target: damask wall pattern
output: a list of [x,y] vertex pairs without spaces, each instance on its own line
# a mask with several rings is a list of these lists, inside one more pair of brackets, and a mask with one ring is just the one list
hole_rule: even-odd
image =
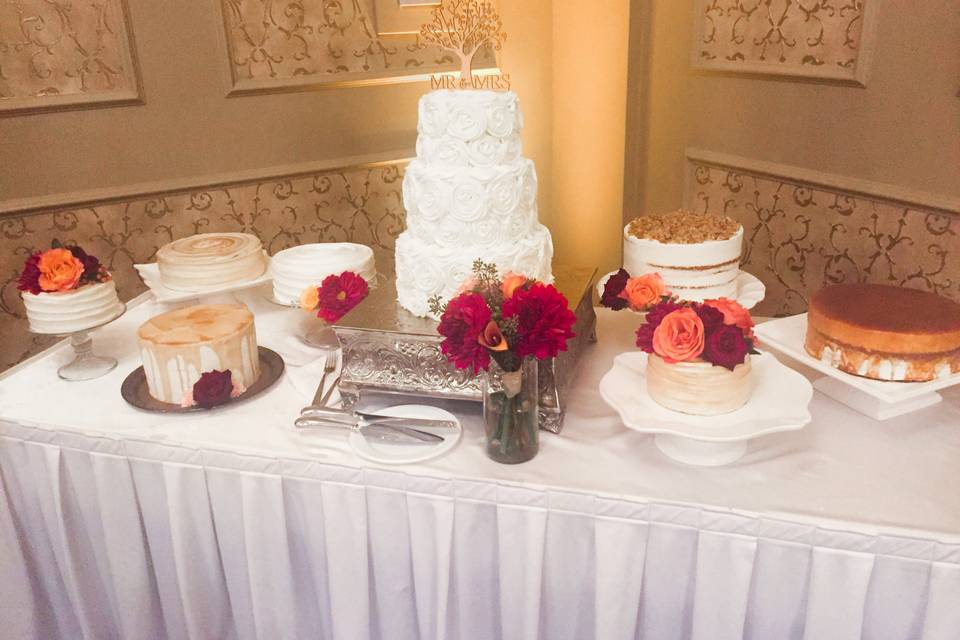
[[90,207],[58,210],[22,217],[0,217],[0,342],[0,371],[52,344],[55,340],[30,334],[16,281],[25,259],[34,251],[49,248],[55,238],[66,244],[76,243],[98,256],[114,275],[122,299],[127,300],[146,290],[132,265],[152,261],[160,246],[174,239],[197,233],[220,231],[248,232],[257,235],[271,255],[285,248],[309,242],[351,241],[373,247],[379,269],[392,268],[394,243],[406,221],[401,199],[402,163],[381,166],[352,168],[178,193]]
[[[233,90],[237,93],[276,90],[288,90],[316,85],[330,85],[378,83],[405,78],[415,78],[443,71],[454,71],[460,68],[450,54],[433,47],[420,48],[415,35],[379,36],[376,25],[373,0],[220,0],[223,13]],[[493,52],[486,48],[476,58],[476,69],[495,67],[496,62]]]
[[697,7],[694,43],[694,65],[701,68],[730,71],[831,78],[865,83],[873,36],[873,14],[878,0],[697,0]]
[[757,307],[757,314],[783,316],[805,312],[811,295],[826,284],[849,282],[873,282],[927,290],[960,301],[960,217],[953,211],[900,203],[893,200],[824,187],[785,177],[775,177],[738,168],[692,160],[687,204],[697,211],[729,215],[744,224],[745,245],[742,269],[760,278],[767,287],[766,299]]
[[138,78],[124,0],[6,0],[0,3],[0,113],[91,103],[132,101],[139,98]]

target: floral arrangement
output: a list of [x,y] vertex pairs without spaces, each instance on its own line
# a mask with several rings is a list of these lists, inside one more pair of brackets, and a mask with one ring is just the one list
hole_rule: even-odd
[[577,320],[565,297],[553,286],[516,274],[508,274],[500,279],[496,266],[477,260],[473,266],[473,276],[462,285],[457,296],[444,305],[437,296],[429,301],[431,313],[441,318],[438,331],[443,338],[440,351],[459,369],[472,369],[474,373],[488,370],[492,359],[506,372],[518,371],[524,358],[530,356],[540,360],[552,358],[566,350],[568,341],[575,336],[572,328]]
[[87,253],[77,245],[65,246],[54,240],[51,250],[33,253],[26,261],[18,280],[17,287],[20,291],[38,295],[42,293],[61,292],[77,289],[88,284],[107,282],[112,279],[109,272],[104,268],[96,257]]
[[205,409],[211,409],[243,394],[246,390],[243,385],[232,380],[232,373],[229,369],[224,371],[212,371],[203,373],[191,390],[185,393],[180,405],[185,408],[199,406]]
[[657,273],[649,273],[641,276],[633,277],[622,267],[606,281],[601,299],[602,305],[615,311],[619,311],[628,307],[634,311],[645,311],[657,304],[667,301],[671,297],[661,276]]
[[307,311],[316,312],[318,317],[331,324],[337,322],[366,298],[369,293],[369,285],[363,277],[351,271],[346,271],[338,275],[330,275],[325,278],[319,287],[312,286],[305,289],[300,298],[300,307]]
[[737,366],[745,362],[748,354],[758,354],[755,348],[757,341],[753,331],[754,323],[748,311],[735,301],[723,298],[697,303],[680,302],[669,300],[656,305],[648,312],[644,323],[636,332],[636,344],[643,351],[657,355],[670,364],[700,360],[732,370]]

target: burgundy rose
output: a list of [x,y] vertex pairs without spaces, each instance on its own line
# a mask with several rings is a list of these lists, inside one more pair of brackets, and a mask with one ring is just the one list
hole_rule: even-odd
[[489,369],[490,353],[487,347],[482,344],[484,333],[492,318],[492,313],[482,295],[472,292],[467,292],[452,299],[448,304],[440,320],[438,332],[444,339],[441,344],[441,352],[449,358],[458,369],[472,368],[474,373]]
[[651,326],[651,330],[656,329],[664,318],[671,313],[681,308],[681,305],[671,301],[666,301],[654,306],[651,310],[647,312],[645,319],[646,324]]
[[528,288],[517,290],[512,297],[503,303],[503,319],[507,320],[515,317],[517,322],[516,336],[517,338],[516,353],[518,357],[534,356],[541,360],[555,357],[558,353],[567,349],[567,342],[576,335],[572,330],[577,319],[570,309],[567,300],[554,286],[537,282]]
[[636,332],[636,346],[646,353],[653,353],[653,337],[656,327],[650,324],[644,324],[639,327]]
[[724,325],[724,316],[722,312],[714,307],[702,304],[694,304],[693,308],[704,325],[705,334],[708,335],[714,330]]
[[743,363],[751,347],[744,338],[742,330],[734,326],[723,325],[706,336],[702,358],[714,365],[724,367],[732,371],[738,365]]
[[193,401],[199,406],[205,409],[209,409],[227,402],[231,397],[233,390],[232,374],[230,370],[224,371],[214,371],[203,373],[193,388]]
[[84,271],[81,277],[81,283],[87,283],[98,281],[101,268],[101,264],[96,257],[86,253],[81,247],[75,245],[65,247],[84,265]]
[[325,278],[318,290],[318,317],[330,323],[338,322],[345,315],[359,304],[369,294],[369,286],[365,279],[349,270],[339,275],[331,275]]
[[620,297],[626,286],[630,277],[629,273],[622,268],[609,278],[605,284],[601,300],[602,305],[616,311],[622,310],[628,306],[628,301],[624,298]]
[[38,252],[31,255],[26,261],[17,283],[17,289],[23,292],[27,292],[37,295],[43,291],[39,283],[41,273],[39,267],[41,252]]

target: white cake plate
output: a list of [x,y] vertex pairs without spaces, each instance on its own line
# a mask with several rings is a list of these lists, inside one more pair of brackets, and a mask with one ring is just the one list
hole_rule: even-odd
[[815,381],[814,387],[826,395],[875,420],[885,420],[916,411],[942,402],[942,396],[937,391],[960,384],[960,373],[928,382],[905,382],[874,380],[846,373],[808,354],[804,347],[807,325],[807,313],[769,321],[757,326],[755,330],[763,347],[774,349],[828,376]]
[[[741,271],[735,281],[737,289],[736,301],[746,309],[751,309],[764,299],[765,295],[765,285],[758,278],[747,272]],[[602,298],[604,288],[607,282],[616,272],[611,272],[601,277],[598,282],[597,287],[598,296]]]
[[224,286],[220,285],[190,292],[170,289],[164,286],[160,278],[159,269],[156,263],[134,265],[144,283],[148,286],[156,301],[162,303],[172,303],[197,299],[207,295],[225,293],[249,289],[272,281],[268,261],[268,267],[264,274],[257,278]]
[[770,434],[801,429],[812,420],[808,408],[814,389],[805,377],[782,364],[771,354],[752,355],[752,394],[746,405],[737,411],[717,416],[694,416],[670,410],[656,403],[648,394],[646,384],[647,354],[639,351],[621,354],[615,359],[613,367],[601,380],[599,390],[604,400],[616,410],[627,427],[640,432],[655,435],[655,445],[668,457],[687,464],[702,466],[717,466],[733,463],[745,454],[749,440]]

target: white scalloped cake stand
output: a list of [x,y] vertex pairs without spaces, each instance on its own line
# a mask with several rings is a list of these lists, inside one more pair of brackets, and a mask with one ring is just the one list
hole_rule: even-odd
[[[765,295],[765,285],[758,278],[747,272],[741,271],[736,280],[737,288],[737,292],[736,301],[742,306],[747,309],[751,309],[764,299]],[[600,278],[597,284],[598,297],[602,297],[605,284],[616,272],[610,272]]]
[[655,435],[655,445],[668,457],[687,464],[702,466],[717,466],[733,463],[745,454],[749,440],[765,435],[800,429],[811,421],[808,407],[813,395],[812,385],[805,377],[782,364],[771,354],[752,355],[752,395],[747,404],[737,411],[717,416],[695,416],[672,411],[656,403],[646,391],[647,353],[629,352],[617,356],[611,369],[601,380],[599,390],[605,401],[616,410],[627,427],[640,432]]
[[807,324],[807,313],[765,322],[757,326],[755,330],[763,346],[776,350],[827,376],[814,381],[814,386],[817,390],[866,416],[882,421],[916,411],[942,402],[942,396],[936,391],[960,384],[960,373],[928,382],[906,382],[875,380],[849,374],[809,355],[804,348]]

